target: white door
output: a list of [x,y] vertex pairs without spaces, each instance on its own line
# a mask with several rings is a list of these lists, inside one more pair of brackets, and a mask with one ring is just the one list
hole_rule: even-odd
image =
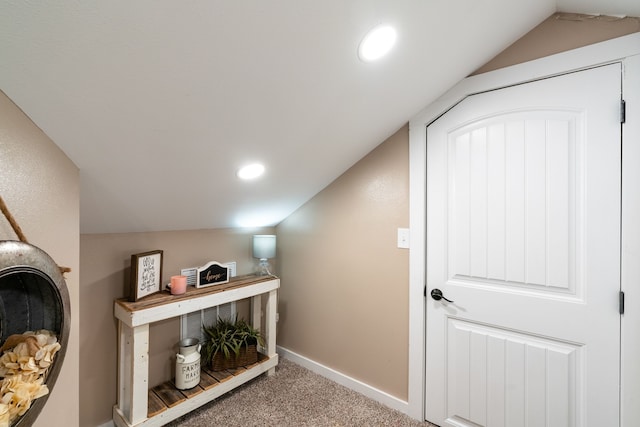
[[[620,117],[621,65],[614,64],[468,97],[427,128],[427,270],[426,419],[442,426],[532,427],[537,426],[619,426],[620,317],[619,312],[620,269],[621,141]],[[452,303],[429,296],[437,288]]]

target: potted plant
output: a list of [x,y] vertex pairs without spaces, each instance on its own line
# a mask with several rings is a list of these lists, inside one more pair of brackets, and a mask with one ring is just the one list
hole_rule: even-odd
[[243,319],[238,320],[236,315],[236,318],[232,320],[219,318],[215,324],[207,326],[203,324],[203,329],[206,338],[203,344],[202,354],[204,366],[210,366],[213,371],[217,371],[249,365],[257,362],[257,344],[264,345],[264,341],[259,330],[255,329]]

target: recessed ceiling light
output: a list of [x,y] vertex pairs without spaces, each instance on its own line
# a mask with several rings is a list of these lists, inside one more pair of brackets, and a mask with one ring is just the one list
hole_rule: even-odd
[[263,174],[266,168],[261,164],[255,163],[243,167],[238,170],[237,175],[240,178],[244,180],[249,180],[257,178]]
[[381,25],[374,28],[366,34],[359,47],[358,52],[360,59],[366,62],[377,60],[389,52],[395,43],[396,37],[396,32],[394,28],[388,25]]

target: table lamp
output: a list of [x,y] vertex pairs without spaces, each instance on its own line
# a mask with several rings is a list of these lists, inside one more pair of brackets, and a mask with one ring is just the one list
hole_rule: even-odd
[[257,275],[272,275],[269,269],[269,264],[268,259],[276,257],[276,235],[253,235],[253,257],[260,259]]

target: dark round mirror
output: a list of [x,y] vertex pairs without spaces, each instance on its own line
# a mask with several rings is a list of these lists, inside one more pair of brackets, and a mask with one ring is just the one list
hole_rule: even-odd
[[15,420],[12,426],[31,426],[39,414],[54,386],[63,362],[68,340],[70,320],[70,305],[67,287],[59,268],[49,255],[40,249],[27,243],[16,241],[0,241],[0,344],[4,344],[9,336],[22,334],[28,331],[48,330],[55,334],[60,347],[47,371],[44,382],[49,390],[49,394],[35,399],[25,414]]

